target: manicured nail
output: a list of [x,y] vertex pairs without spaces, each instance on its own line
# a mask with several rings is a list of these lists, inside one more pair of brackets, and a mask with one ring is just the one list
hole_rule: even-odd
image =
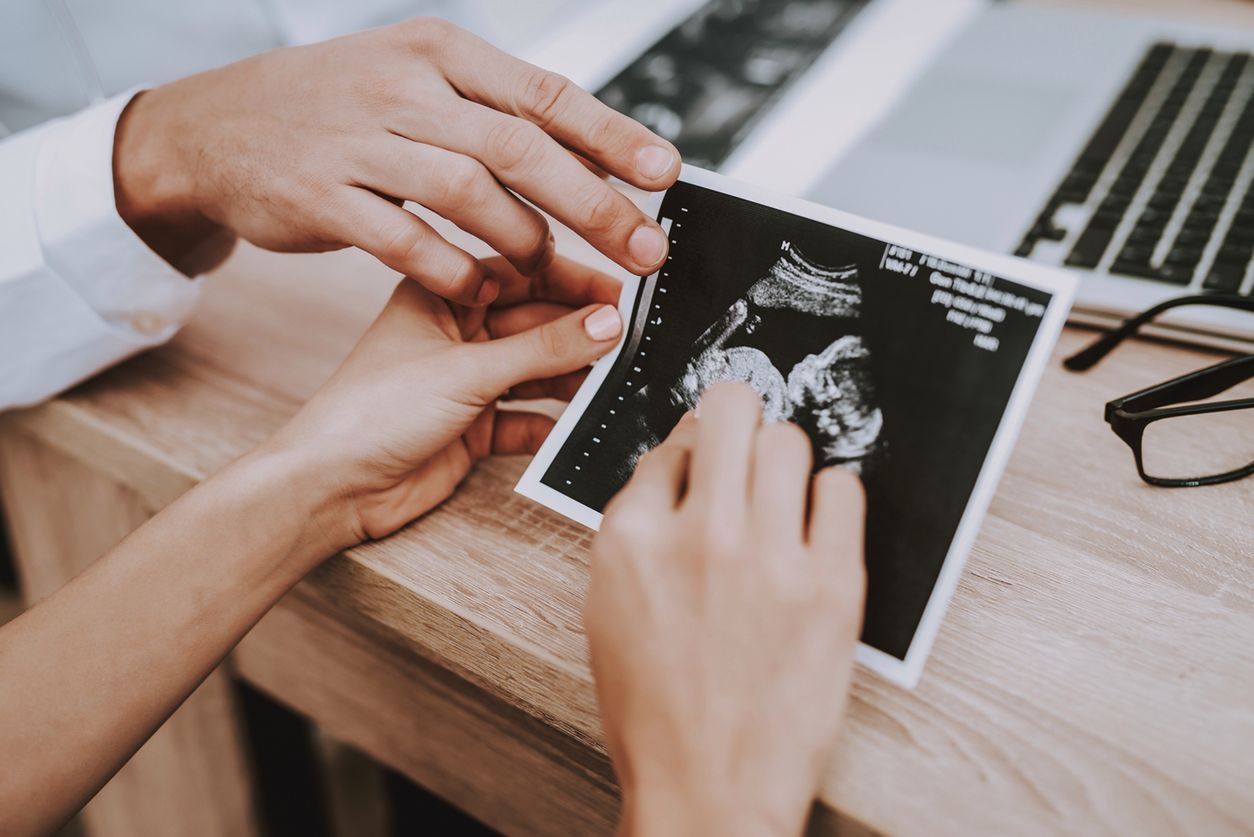
[[602,306],[584,319],[584,328],[589,337],[598,342],[605,341],[615,338],[620,334],[622,325],[620,316],[615,308],[611,306]]
[[665,235],[659,228],[642,223],[631,235],[628,242],[628,249],[632,258],[642,267],[651,268],[657,265],[663,258],[667,249],[667,243]]
[[674,152],[662,146],[653,145],[644,147],[637,152],[636,159],[636,166],[639,173],[648,179],[657,179],[668,173],[674,165],[675,157]]
[[485,305],[490,303],[496,299],[499,293],[499,283],[494,279],[485,279],[481,285],[476,296],[476,303],[480,305]]

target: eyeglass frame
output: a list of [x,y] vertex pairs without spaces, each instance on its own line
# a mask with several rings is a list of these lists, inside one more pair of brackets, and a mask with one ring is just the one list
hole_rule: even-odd
[[1211,397],[1254,377],[1254,354],[1236,357],[1107,402],[1105,409],[1105,419],[1115,433],[1132,449],[1139,475],[1148,484],[1163,487],[1193,487],[1219,484],[1254,475],[1254,461],[1247,465],[1221,474],[1189,478],[1168,478],[1151,475],[1144,468],[1142,439],[1148,426],[1155,421],[1186,416],[1201,415],[1254,408],[1254,397],[1209,403],[1168,406],[1174,402],[1193,401]]
[[[1254,398],[1184,405],[1172,402],[1196,401],[1214,396],[1254,377],[1254,353],[1238,356],[1109,401],[1105,407],[1104,418],[1118,437],[1131,447],[1140,479],[1151,485],[1171,488],[1213,485],[1234,481],[1254,474],[1254,463],[1220,474],[1190,478],[1167,478],[1150,475],[1144,469],[1143,440],[1146,428],[1155,421],[1192,415],[1201,415],[1254,408]],[[1185,305],[1200,304],[1234,308],[1254,312],[1254,298],[1229,294],[1203,294],[1180,297],[1168,300],[1124,321],[1119,327],[1099,337],[1097,341],[1063,361],[1072,372],[1089,369],[1143,325],[1164,311]]]

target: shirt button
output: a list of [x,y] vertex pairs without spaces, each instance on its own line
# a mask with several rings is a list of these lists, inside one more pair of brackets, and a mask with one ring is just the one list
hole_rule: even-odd
[[150,311],[141,311],[132,315],[130,322],[133,329],[137,332],[146,336],[153,336],[160,332],[164,328],[165,324],[164,319],[159,315]]

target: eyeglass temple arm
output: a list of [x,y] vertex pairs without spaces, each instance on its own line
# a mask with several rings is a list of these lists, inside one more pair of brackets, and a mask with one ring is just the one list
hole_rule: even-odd
[[1230,294],[1198,294],[1167,300],[1123,321],[1118,327],[1102,335],[1092,344],[1064,360],[1064,366],[1071,371],[1084,371],[1093,367],[1125,339],[1133,334],[1143,325],[1162,313],[1173,308],[1193,304],[1216,305],[1254,311],[1254,299]]
[[1139,411],[1181,402],[1196,401],[1212,397],[1254,377],[1254,354],[1230,359],[1187,375],[1147,389],[1120,400],[1119,406],[1130,411]]

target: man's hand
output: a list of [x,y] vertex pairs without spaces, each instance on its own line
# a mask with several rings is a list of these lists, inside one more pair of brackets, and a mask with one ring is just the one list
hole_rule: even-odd
[[760,398],[745,384],[727,383],[714,386],[701,401],[698,419],[688,414],[663,444],[643,457],[631,481],[609,506],[593,550],[592,577],[585,615],[607,743],[624,791],[623,831],[632,834],[800,834],[845,705],[864,598],[863,530],[864,502],[859,480],[844,471],[829,468],[812,478],[809,438],[793,424],[760,424]]
[[440,295],[465,304],[489,303],[499,290],[480,263],[399,205],[405,200],[421,204],[486,242],[525,274],[541,269],[554,257],[547,222],[527,201],[550,213],[624,268],[644,276],[664,260],[668,244],[662,230],[620,193],[582,164],[576,154],[633,185],[655,191],[672,185],[681,165],[674,147],[561,77],[512,58],[443,20],[418,17],[399,24],[306,47],[280,49],[140,94],[123,115],[115,144],[116,199],[122,216],[160,253],[174,263],[206,235],[221,227],[262,247],[284,251],[321,251],[356,245]]
[[318,557],[367,539],[385,536],[447,499],[476,461],[492,454],[533,454],[554,424],[547,415],[496,408],[500,397],[570,399],[591,362],[615,346],[622,324],[614,305],[620,286],[617,280],[559,257],[536,279],[522,276],[500,258],[484,262],[502,291],[488,308],[452,305],[411,281],[402,281],[381,314],[337,372],[261,451],[291,454],[310,465],[334,496],[332,522],[326,526],[329,542]]

